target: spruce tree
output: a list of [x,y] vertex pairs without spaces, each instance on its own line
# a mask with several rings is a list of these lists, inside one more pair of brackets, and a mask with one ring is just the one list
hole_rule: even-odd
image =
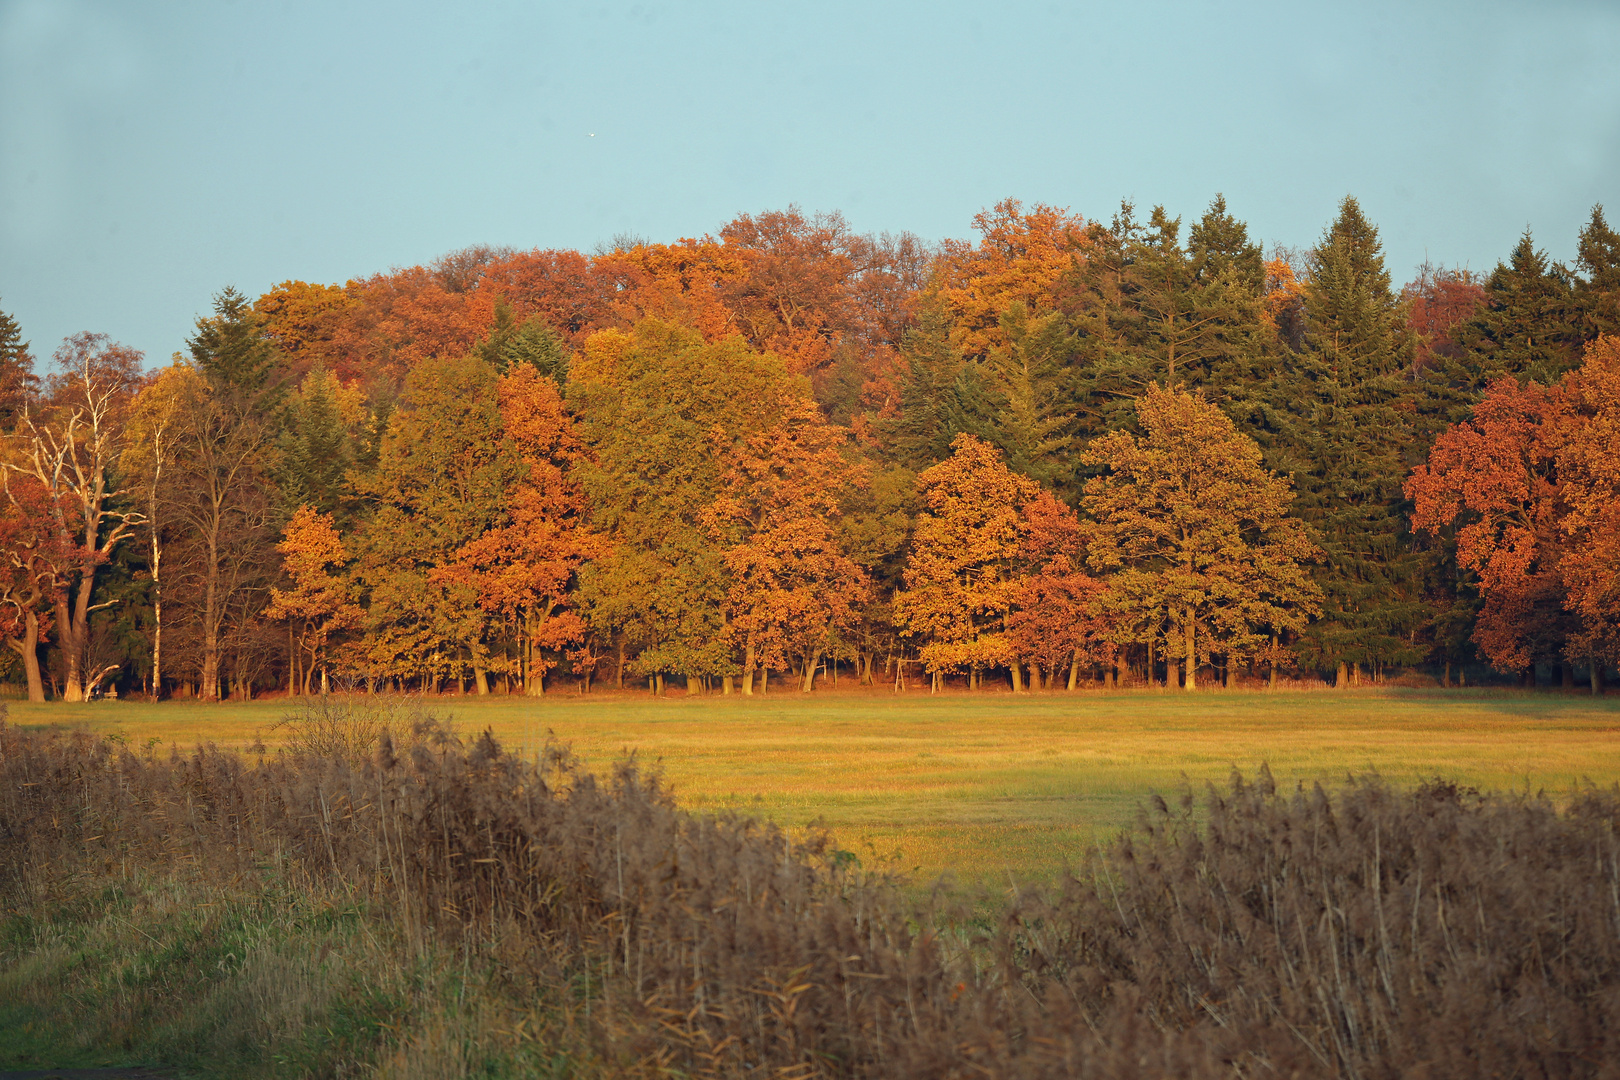
[[1495,378],[1510,376],[1549,385],[1579,362],[1582,334],[1573,281],[1568,271],[1535,247],[1530,231],[1525,231],[1506,265],[1499,263],[1486,282],[1487,302],[1480,315],[1459,329],[1458,338],[1467,353],[1461,375],[1467,389],[1477,396]]
[[289,519],[299,506],[308,505],[321,514],[333,514],[340,529],[348,524],[353,508],[346,474],[355,462],[353,440],[339,408],[337,378],[320,366],[312,370],[288,403],[278,444],[281,454],[276,474],[282,514]]
[[198,318],[196,332],[186,340],[193,360],[217,393],[268,404],[260,395],[276,392],[273,379],[279,368],[279,360],[272,342],[264,332],[262,319],[253,309],[251,302],[231,286],[215,296],[212,317]]
[[1421,392],[1409,378],[1413,340],[1391,286],[1376,230],[1348,196],[1320,244],[1306,295],[1308,329],[1297,375],[1287,381],[1286,393],[1295,399],[1294,431],[1287,451],[1297,490],[1296,510],[1326,555],[1316,575],[1325,597],[1323,617],[1303,634],[1301,648],[1310,662],[1345,676],[1349,665],[1415,662],[1422,654],[1409,637],[1425,617],[1419,559],[1408,538],[1401,486],[1422,440],[1414,415]]
[[1600,204],[1594,207],[1588,225],[1582,230],[1578,242],[1577,266],[1581,274],[1575,283],[1576,302],[1583,324],[1584,336],[1589,339],[1600,334],[1620,335],[1620,236],[1609,227]]
[[20,327],[16,320],[4,310],[0,310],[0,433],[13,430],[37,382],[33,369],[33,362],[28,342],[22,340]]

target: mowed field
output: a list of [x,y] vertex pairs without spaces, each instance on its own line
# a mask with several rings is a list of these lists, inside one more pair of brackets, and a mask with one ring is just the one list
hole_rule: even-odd
[[[489,727],[507,747],[530,753],[549,735],[599,771],[630,751],[661,771],[682,805],[698,811],[737,810],[797,828],[818,821],[865,861],[899,866],[920,883],[950,871],[963,883],[1050,876],[1126,826],[1149,795],[1225,782],[1234,767],[1252,776],[1264,762],[1281,784],[1341,783],[1347,775],[1374,772],[1402,785],[1437,776],[1485,789],[1542,791],[1562,799],[1588,782],[1606,787],[1620,782],[1620,693],[1601,698],[1548,692],[1355,690],[1346,692],[1069,694],[828,692],[744,697],[652,698],[641,694],[551,695],[543,699],[440,697],[425,703],[469,733]],[[56,725],[118,735],[137,751],[151,740],[183,749],[202,740],[246,749],[258,738],[275,745],[274,724],[298,703],[272,699],[246,704],[99,702],[82,705],[8,703],[11,722],[27,726]]]

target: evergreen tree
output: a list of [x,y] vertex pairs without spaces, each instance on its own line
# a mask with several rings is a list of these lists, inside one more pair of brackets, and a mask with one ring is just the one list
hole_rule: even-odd
[[1486,304],[1478,316],[1459,329],[1459,341],[1467,352],[1460,381],[1477,398],[1491,381],[1507,375],[1548,385],[1579,362],[1582,334],[1574,284],[1568,271],[1535,248],[1531,234],[1525,231],[1506,265],[1499,263],[1486,282]]
[[318,514],[334,515],[340,528],[347,522],[351,509],[347,473],[355,463],[354,441],[341,411],[338,397],[341,389],[335,376],[319,365],[308,374],[296,393],[292,394],[285,412],[283,429],[278,441],[281,454],[276,476],[281,511],[289,520],[298,507],[308,505]]
[[37,383],[28,342],[22,340],[20,327],[16,320],[4,310],[0,310],[0,433],[10,432],[14,427]]
[[560,388],[567,386],[568,347],[542,316],[535,315],[519,323],[505,297],[496,300],[492,325],[488,337],[473,349],[474,353],[501,374],[509,372],[513,367],[527,364],[557,383]]
[[1326,556],[1316,575],[1325,597],[1323,617],[1304,633],[1300,648],[1312,663],[1338,671],[1341,682],[1363,664],[1411,663],[1423,655],[1410,638],[1425,616],[1419,558],[1408,539],[1401,484],[1427,445],[1416,415],[1424,391],[1409,378],[1414,341],[1390,283],[1376,230],[1349,196],[1320,244],[1306,295],[1307,333],[1297,375],[1281,381],[1281,393],[1296,400],[1293,432],[1279,455],[1293,474],[1297,492],[1295,509]]
[[1588,225],[1582,230],[1578,242],[1577,266],[1581,275],[1575,282],[1576,301],[1583,321],[1584,336],[1589,339],[1600,334],[1620,335],[1620,234],[1616,233],[1606,224],[1601,204],[1594,207]]
[[273,377],[279,368],[279,359],[273,342],[264,332],[262,319],[253,309],[251,302],[231,286],[215,296],[212,317],[198,318],[196,332],[186,341],[195,363],[217,393],[256,400],[268,391],[274,393]]

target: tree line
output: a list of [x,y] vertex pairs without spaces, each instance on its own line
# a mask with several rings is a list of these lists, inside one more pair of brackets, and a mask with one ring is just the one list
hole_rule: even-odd
[[550,680],[756,694],[846,677],[862,683],[1000,679],[1015,689],[1321,675],[1341,686],[1415,667],[1451,677],[1479,663],[1534,681],[1538,663],[1567,685],[1582,668],[1598,690],[1620,647],[1620,240],[1595,207],[1571,268],[1550,261],[1529,235],[1489,274],[1427,266],[1396,290],[1375,229],[1349,197],[1313,248],[1264,253],[1219,197],[1189,229],[1159,206],[1142,222],[1128,202],[1107,222],[1009,199],[974,218],[975,239],[928,245],[909,235],[856,235],[838,215],[782,211],[740,216],[714,235],[663,244],[624,236],[592,253],[475,248],[338,286],[289,281],[254,299],[226,288],[166,368],[95,333],[69,337],[41,374],[15,320],[0,312],[0,626],[13,681],[75,701],[105,690],[222,698],[341,685],[541,694]]

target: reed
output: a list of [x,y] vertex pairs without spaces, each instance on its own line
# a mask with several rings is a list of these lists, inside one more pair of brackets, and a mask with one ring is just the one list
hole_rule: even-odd
[[[819,835],[806,839],[738,815],[687,813],[633,757],[598,777],[558,747],[514,757],[488,733],[466,738],[430,710],[390,703],[375,741],[293,737],[280,752],[244,756],[210,748],[150,757],[88,734],[0,729],[0,887],[13,911],[38,910],[113,890],[212,889],[220,896],[315,895],[364,915],[349,948],[394,958],[395,1016],[316,1074],[535,1075],[543,1061],[558,1075],[877,1077],[1601,1076],[1620,1055],[1620,793],[1589,790],[1559,805],[1531,795],[1490,795],[1435,781],[1408,791],[1361,779],[1337,791],[1234,776],[1224,789],[1148,806],[1134,831],[1054,886],[972,901],[940,890],[922,899]],[[313,983],[273,1015],[302,1024],[335,992]],[[460,965],[457,1004],[434,1011],[409,1003]],[[259,986],[277,982],[273,942],[248,950]],[[297,722],[316,729],[369,722],[341,706]],[[11,944],[7,964],[25,964],[33,946]]]

